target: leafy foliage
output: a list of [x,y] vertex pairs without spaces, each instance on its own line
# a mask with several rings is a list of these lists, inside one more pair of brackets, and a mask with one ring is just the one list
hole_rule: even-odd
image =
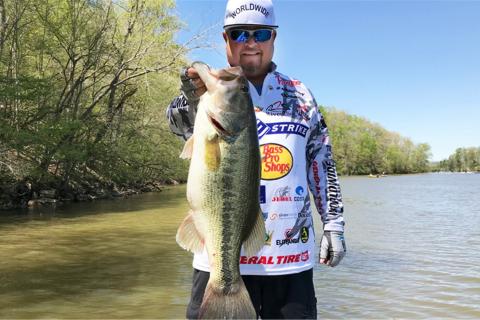
[[433,168],[436,171],[466,172],[480,172],[480,147],[473,147],[469,148],[457,148],[454,154],[450,155],[448,159],[441,161]]
[[338,172],[345,175],[366,174],[374,174],[389,173],[393,174],[410,173],[416,173],[429,171],[430,146],[424,143],[416,145],[409,139],[405,138],[394,132],[390,132],[386,130],[379,125],[357,116],[348,114],[333,108],[319,107],[326,120],[332,142]]
[[[176,160],[181,145],[169,131],[165,118],[165,107],[175,94],[178,67],[185,64],[184,58],[187,48],[178,45],[173,38],[181,25],[172,12],[175,2],[164,0],[129,0],[121,1],[95,0],[2,0],[0,4],[0,137],[1,144],[0,165],[2,172],[18,180],[28,176],[35,181],[55,180],[59,185],[67,185],[73,181],[92,180],[113,183],[140,182],[153,179],[162,180],[172,177],[181,180],[186,178],[186,163]],[[18,170],[16,163],[21,164],[24,170]]]

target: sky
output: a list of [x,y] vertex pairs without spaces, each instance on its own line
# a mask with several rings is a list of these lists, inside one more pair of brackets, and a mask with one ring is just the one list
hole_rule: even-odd
[[[278,30],[273,60],[278,66],[278,71],[302,81],[311,90],[319,104],[336,108],[367,119],[418,143],[427,143],[431,146],[432,162],[446,159],[460,147],[480,147],[480,1],[419,1],[359,0],[301,1],[273,0]],[[185,27],[177,36],[178,43],[185,43],[201,33],[203,38],[194,43],[202,48],[192,50],[188,55],[192,61],[201,60],[216,68],[227,67],[224,42],[221,35],[226,1],[177,0],[176,13],[183,22]]]

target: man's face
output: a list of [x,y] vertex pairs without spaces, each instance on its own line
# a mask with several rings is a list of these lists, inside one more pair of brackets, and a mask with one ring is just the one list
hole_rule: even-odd
[[[228,34],[228,32],[224,32],[223,36],[226,43],[226,49],[228,62],[232,66],[241,66],[247,78],[253,78],[265,76],[268,72],[270,67],[274,51],[274,41],[277,34],[274,29],[271,38],[264,42],[256,41],[252,35],[246,42],[238,42],[233,40]],[[247,26],[239,28],[246,30],[256,30],[260,28],[253,26]]]

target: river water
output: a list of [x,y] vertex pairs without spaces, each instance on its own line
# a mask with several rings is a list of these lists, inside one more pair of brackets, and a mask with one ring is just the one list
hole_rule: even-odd
[[[1,212],[0,217],[0,318],[118,319],[135,318],[183,318],[189,295],[191,276],[191,256],[177,246],[174,240],[176,229],[187,212],[184,185],[158,193],[141,195],[124,200],[101,201],[14,212]],[[480,318],[480,174],[423,174],[380,178],[350,177],[340,178],[345,205],[347,256],[337,268],[316,265],[314,272],[319,318]]]

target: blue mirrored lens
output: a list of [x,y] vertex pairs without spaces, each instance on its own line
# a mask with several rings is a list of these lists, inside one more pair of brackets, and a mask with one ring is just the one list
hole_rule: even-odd
[[230,36],[234,41],[239,42],[244,42],[248,41],[249,35],[249,33],[245,30],[233,30],[230,32]]
[[254,35],[256,42],[263,42],[267,41],[271,38],[272,32],[271,30],[256,30],[254,33]]
[[249,38],[253,35],[256,42],[263,42],[267,41],[271,38],[272,32],[272,30],[264,29],[258,30],[254,30],[256,31],[250,30],[234,29],[229,32],[231,39],[239,43],[243,43],[248,41]]

